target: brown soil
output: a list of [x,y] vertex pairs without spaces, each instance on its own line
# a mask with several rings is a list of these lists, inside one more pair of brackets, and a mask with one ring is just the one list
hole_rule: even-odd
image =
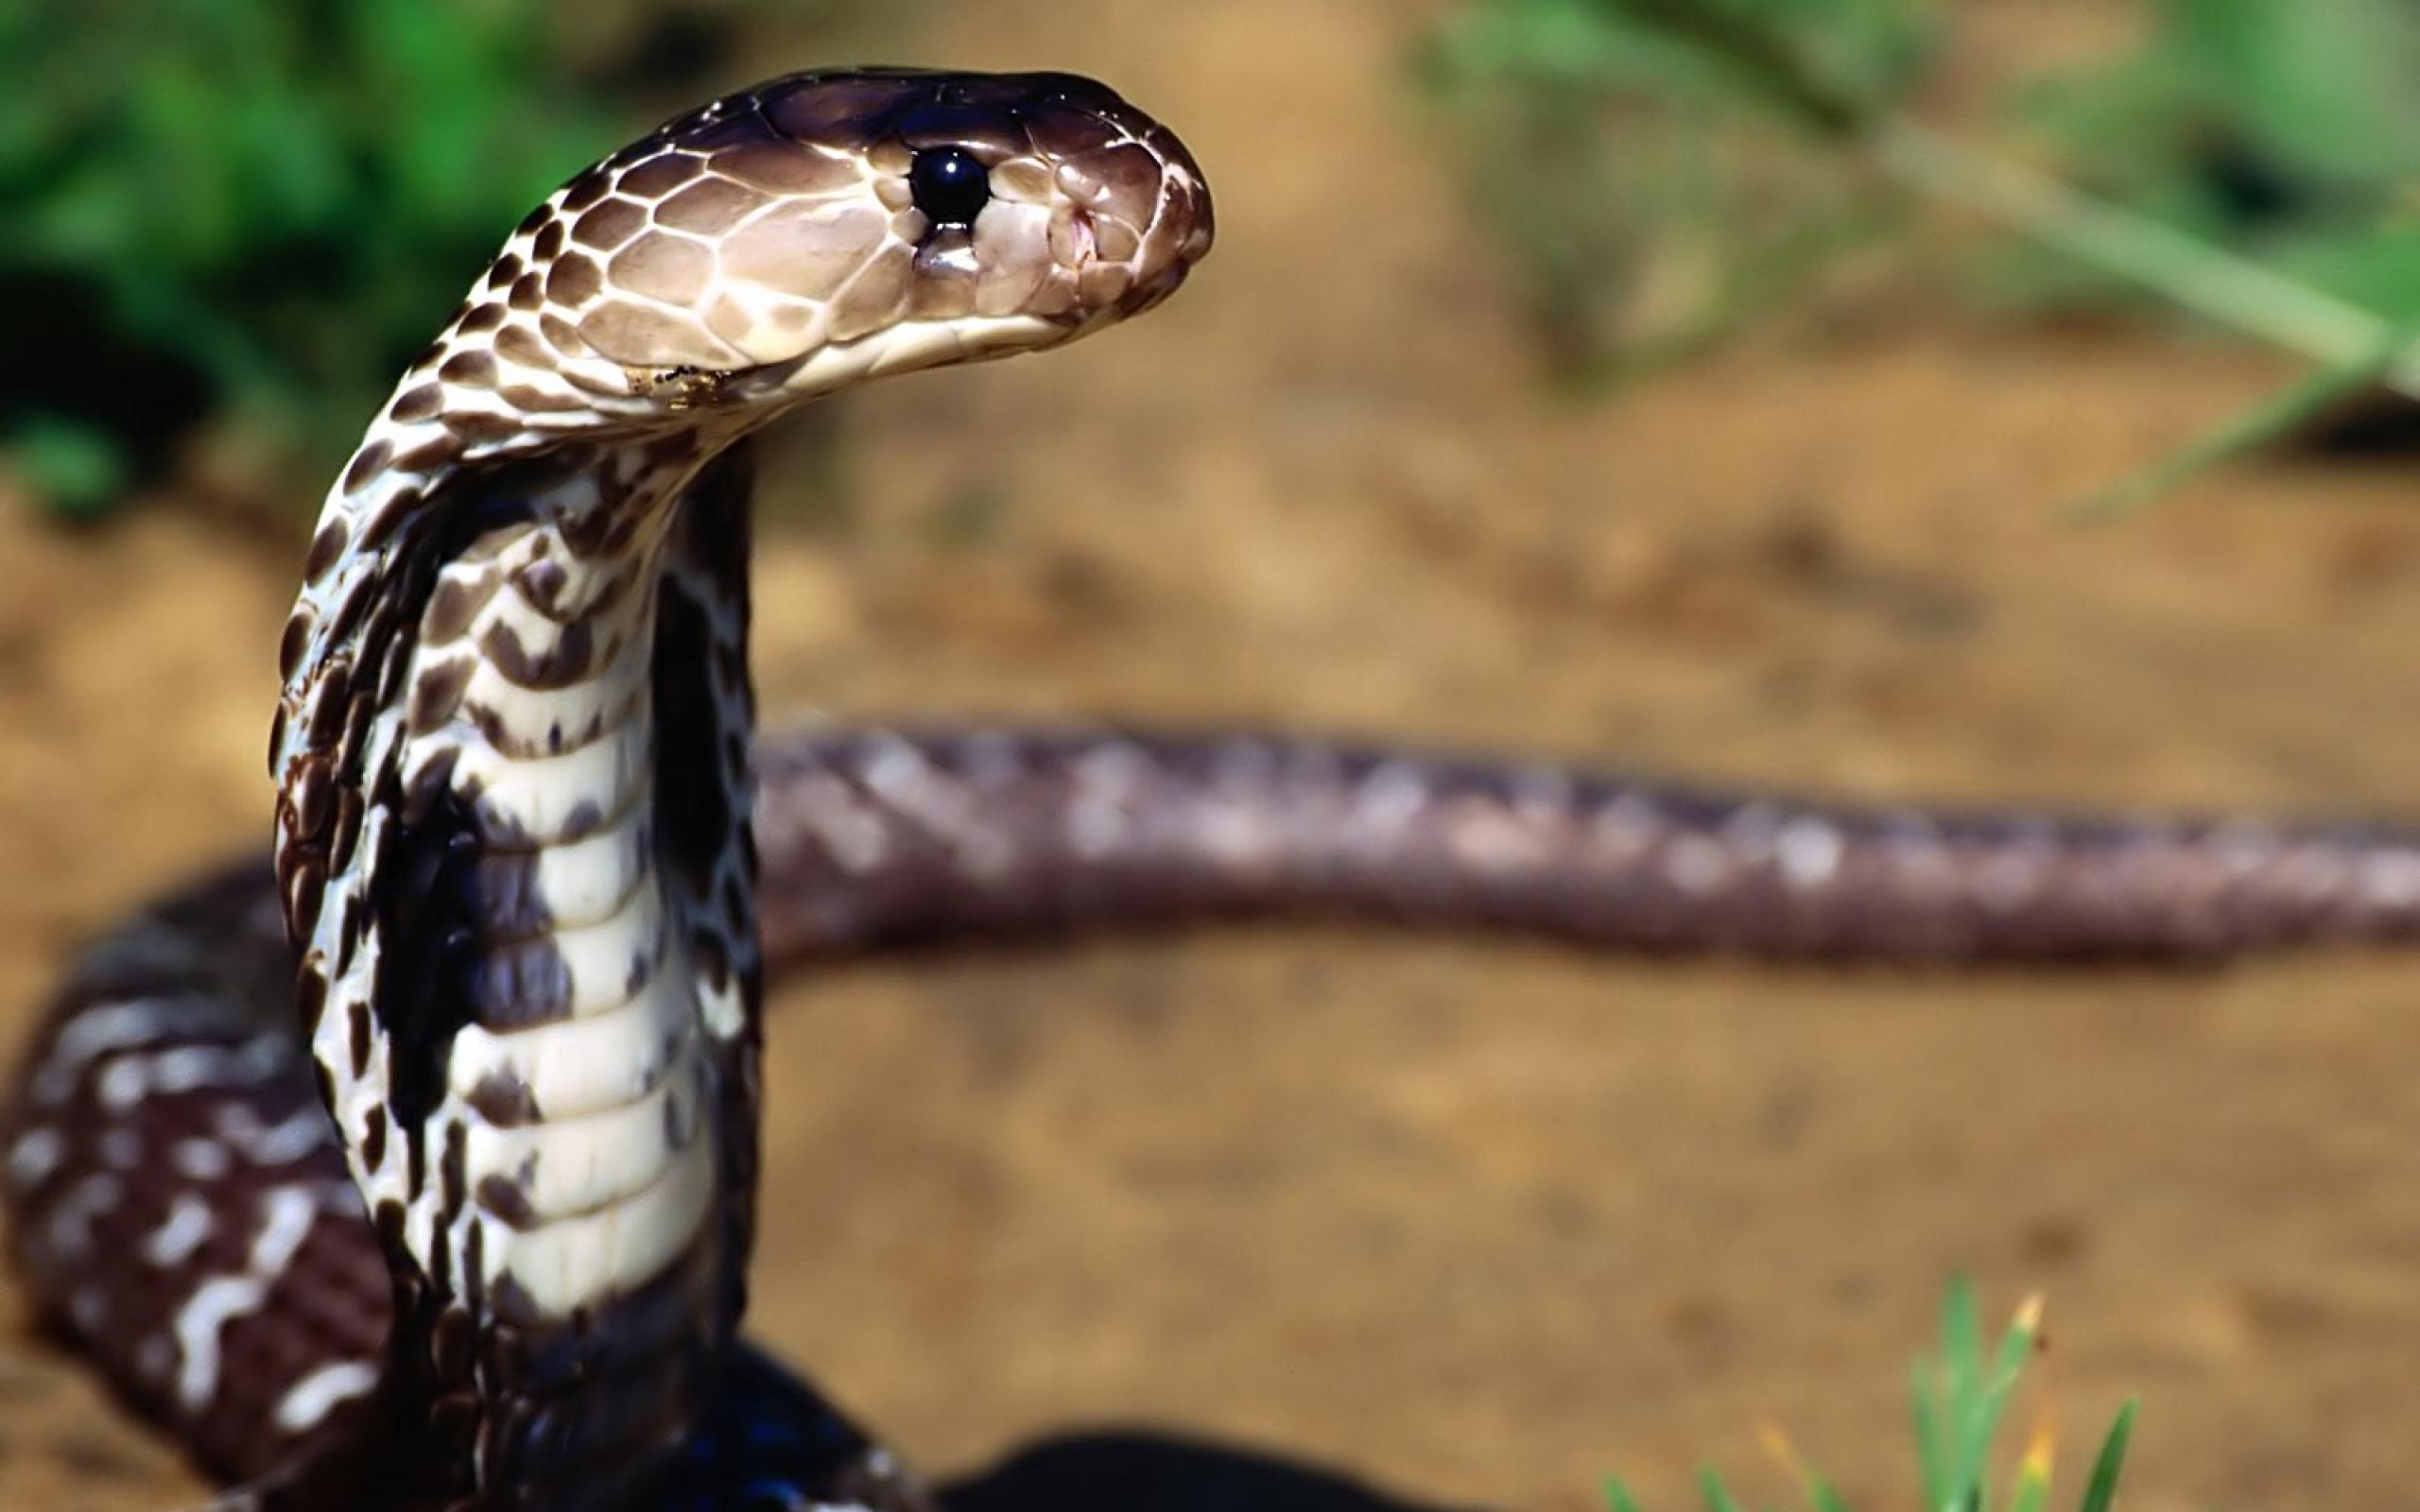
[[[1899,974],[1595,960],[1507,942],[1268,931],[852,969],[778,994],[756,1328],[931,1468],[967,1468],[1075,1425],[1140,1421],[1340,1466],[1435,1502],[1579,1510],[1616,1467],[1665,1508],[1708,1453],[1779,1498],[1755,1431],[1784,1424],[1860,1505],[1910,1507],[1901,1370],[1948,1273],[1972,1270],[1995,1309],[2046,1288],[2057,1340],[2046,1370],[2072,1475],[2088,1432],[2129,1391],[2145,1397],[2133,1508],[2386,1506],[2410,1493],[2420,1293],[2420,1037],[2408,1032],[2408,963],[2350,955],[2212,972]],[[927,56],[1096,70],[1184,129],[1219,188],[1223,246],[1191,290],[1140,327],[1035,364],[938,376],[869,396],[849,413],[848,516],[773,533],[762,555],[759,668],[772,710],[1057,712],[1357,730],[1855,794],[2311,810],[2409,808],[2420,701],[2400,695],[2420,627],[2420,519],[2396,471],[2279,463],[2236,467],[2123,529],[2062,526],[2054,508],[2248,400],[2281,370],[2230,348],[2146,329],[2063,334],[1948,314],[1879,282],[1611,405],[1544,400],[1480,243],[1419,139],[1387,66],[1426,8],[1361,0],[1063,8],[995,1],[940,9]],[[0,514],[0,1004],[29,1005],[73,943],[181,869],[260,836],[268,662],[292,563],[167,500],[92,536]],[[191,1491],[169,1456],[23,1332],[0,1349],[0,1505],[135,1508]],[[1978,58],[1996,59],[2091,6],[1979,7]]]

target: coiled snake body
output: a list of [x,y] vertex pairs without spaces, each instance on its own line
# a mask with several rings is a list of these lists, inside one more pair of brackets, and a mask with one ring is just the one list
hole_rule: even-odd
[[1601,944],[1923,956],[2210,954],[2285,940],[2402,936],[2420,929],[2420,838],[2377,830],[1936,817],[1725,798],[1278,739],[983,731],[822,731],[752,749],[747,652],[745,434],[799,403],[877,375],[1057,345],[1157,303],[1210,246],[1210,200],[1198,168],[1171,133],[1087,79],[873,71],[787,77],[687,113],[579,176],[531,215],[379,416],[326,503],[288,631],[270,765],[279,786],[275,857],[185,889],[87,952],[52,1005],[1,1134],[15,1248],[46,1309],[125,1392],[255,1504],[585,1508],[923,1505],[914,1485],[799,1383],[737,1342],[754,1187],[759,985],[764,963],[925,937],[1308,907],[1546,930]]

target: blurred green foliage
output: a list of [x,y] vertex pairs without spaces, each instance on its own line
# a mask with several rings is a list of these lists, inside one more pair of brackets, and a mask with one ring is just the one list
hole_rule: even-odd
[[1443,122],[1475,207],[1503,249],[1512,282],[1552,367],[1566,378],[1621,375],[1687,352],[1725,334],[1836,253],[1890,227],[1895,208],[1861,166],[1813,140],[1837,134],[1857,114],[1889,109],[1922,75],[1937,36],[1929,8],[1905,0],[1475,0],[1434,31],[1415,57],[1415,79]]
[[[1718,336],[1852,246],[1897,224],[1914,198],[1943,186],[1913,182],[1888,153],[1875,151],[1930,79],[1957,7],[1925,0],[1476,0],[1439,27],[1419,59],[1419,77],[1464,151],[1466,177],[1559,369],[1581,376],[1617,373]],[[1995,146],[2035,162],[2163,232],[2181,232],[2404,327],[2420,315],[2420,9],[2404,0],[2164,0],[2143,8],[2151,23],[2131,56],[2059,77],[2025,80],[1984,116]],[[2156,269],[2085,266],[2048,218],[1980,263],[1976,291],[2007,301],[2101,301],[2159,292]]]
[[[1910,1374],[1910,1402],[1922,1505],[1928,1512],[2043,1512],[2049,1503],[2055,1446],[2045,1417],[2033,1431],[2005,1481],[2005,1494],[1996,1495],[1994,1466],[2008,1411],[2026,1361],[2042,1347],[2042,1308],[2038,1297],[2023,1303],[1996,1344],[1985,1337],[1971,1283],[1962,1278],[1952,1281],[1942,1304],[1940,1355],[1916,1359]],[[2118,1409],[2101,1441],[2079,1496],[2079,1512],[2111,1512],[2133,1434],[2136,1405],[2131,1399]],[[1775,1431],[1766,1431],[1766,1445],[1802,1492],[1811,1512],[1848,1512],[1847,1501]],[[1699,1472],[1699,1491],[1706,1512],[1741,1512],[1742,1503],[1710,1465]],[[1614,1478],[1605,1486],[1610,1512],[1643,1512],[1624,1483]]]
[[[2149,42],[2135,53],[2098,69],[2036,82],[2017,97],[2012,120],[2050,152],[2075,181],[2178,229],[2250,252],[2266,265],[2405,325],[2420,315],[2420,9],[2403,0],[2163,0]],[[2121,291],[2070,264],[2031,257],[1997,261],[2002,291],[2031,300],[2106,299]]]
[[[0,382],[0,440],[57,507],[92,511],[117,498],[129,480],[165,465],[181,438],[203,417],[241,416],[298,461],[320,467],[337,456],[395,371],[426,341],[510,227],[557,182],[650,120],[757,69],[728,67],[727,52],[756,0],[611,1],[573,8],[525,0],[0,0],[0,298],[9,301],[17,362]],[[786,26],[838,6],[784,4]]]

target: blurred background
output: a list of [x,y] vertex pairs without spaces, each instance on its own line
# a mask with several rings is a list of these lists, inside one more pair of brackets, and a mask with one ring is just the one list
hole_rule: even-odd
[[[182,870],[261,840],[274,641],[326,472],[523,210],[563,176],[694,99],[803,65],[871,59],[1096,73],[1183,133],[1218,191],[1221,246],[1182,297],[1143,323],[1064,353],[871,391],[805,418],[766,458],[757,671],[771,714],[1015,713],[1288,725],[1869,798],[2411,814],[2420,758],[2420,476],[2403,341],[2420,309],[2420,11],[2401,0],[607,0],[576,9],[523,0],[61,0],[0,11],[0,1016],[12,1033],[72,946]],[[1789,1491],[1757,1430],[1782,1425],[1860,1507],[1913,1507],[1902,1370],[1949,1274],[1971,1272],[1993,1312],[2046,1290],[2053,1344],[2018,1415],[2057,1426],[2070,1480],[2119,1399],[2144,1397],[2128,1507],[2392,1505],[2420,1471],[2420,1055],[2409,964],[2353,955],[2195,972],[1827,973],[1330,930],[1270,930],[852,968],[777,993],[758,1331],[929,1468],[961,1472],[1084,1424],[1138,1423],[1338,1468],[1434,1504],[1583,1509],[1616,1469],[1651,1507],[1680,1506],[1702,1457],[1765,1500]],[[173,1461],[21,1328],[0,1344],[0,1504],[149,1507],[191,1489]]]

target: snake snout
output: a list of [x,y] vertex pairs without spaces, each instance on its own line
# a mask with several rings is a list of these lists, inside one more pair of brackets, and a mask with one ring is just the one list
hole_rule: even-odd
[[1136,126],[1134,113],[1120,102],[1115,115],[1098,117],[1098,125],[1125,129],[1098,139],[1070,142],[1051,161],[1051,183],[1058,202],[1049,226],[1049,250],[1058,267],[1075,281],[1078,311],[1086,318],[1127,316],[1167,298],[1208,249],[1212,234],[1208,198],[1201,173],[1181,143],[1156,123]]
[[1161,259],[1159,265],[1139,269],[1134,288],[1121,308],[1121,315],[1138,314],[1164,300],[1179,286],[1193,266],[1208,253],[1215,239],[1215,217],[1207,183],[1184,149],[1164,131],[1156,133],[1162,149],[1168,153],[1161,181],[1158,201],[1152,220]]

